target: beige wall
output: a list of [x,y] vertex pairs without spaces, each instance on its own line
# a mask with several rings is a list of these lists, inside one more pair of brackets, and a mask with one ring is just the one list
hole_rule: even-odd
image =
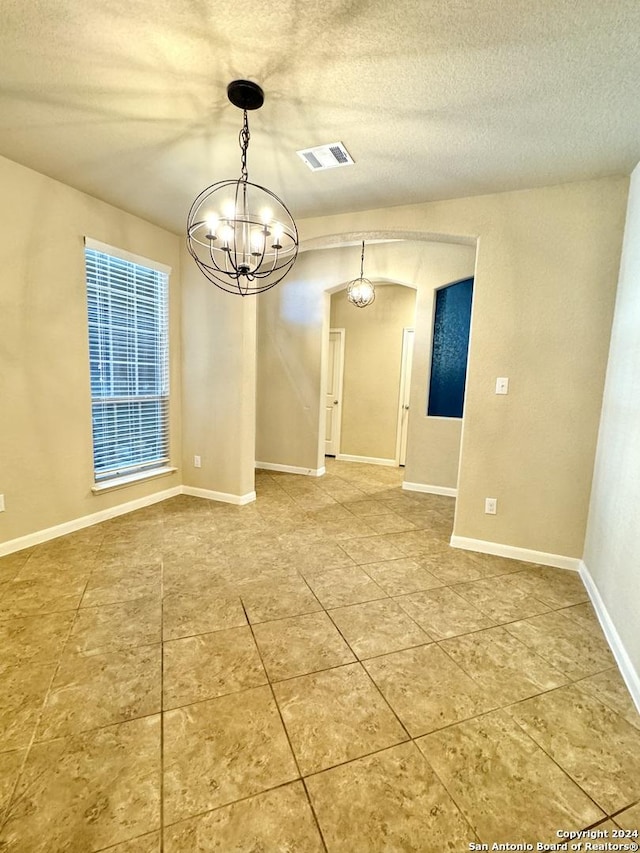
[[87,318],[83,237],[87,236],[173,267],[170,283],[171,346],[171,462],[180,469],[180,300],[179,239],[170,233],[6,159],[0,158],[0,393],[0,493],[5,495],[6,511],[0,514],[0,543],[11,540],[165,490],[182,482],[180,473],[98,495],[92,495],[93,476]]
[[457,487],[461,437],[463,420],[452,418],[428,417],[427,412],[435,303],[435,291],[442,286],[470,277],[474,274],[476,251],[475,247],[441,243],[432,245],[422,284],[418,291],[416,310],[416,326],[408,434],[408,448],[404,479],[408,483],[426,486],[453,489]]
[[377,284],[375,301],[362,310],[348,302],[345,289],[331,295],[331,328],[345,328],[345,351],[340,454],[394,460],[396,451],[403,329],[414,327],[415,315],[416,290],[404,286]]
[[[537,189],[299,221],[302,238],[312,246],[335,235],[363,235],[389,230],[460,236],[478,240],[468,380],[455,535],[578,559],[582,555],[604,378],[620,254],[628,180],[620,177]],[[272,345],[265,362],[274,368],[280,401],[278,412],[280,439],[274,439],[274,418],[266,417],[265,439],[277,462],[289,455],[307,461],[315,443],[304,423],[319,424],[318,410],[321,339],[317,293],[341,271],[343,283],[351,277],[344,268],[314,266],[303,256],[287,282],[267,295],[260,317],[267,322]],[[494,395],[496,377],[510,377],[509,396]],[[484,498],[489,496],[498,498],[497,516],[484,515]],[[394,275],[390,263],[387,277],[402,282],[404,277]],[[378,277],[378,271],[367,266],[367,275]],[[279,380],[279,368],[288,375],[285,383]],[[350,257],[349,271],[358,264]]]
[[640,165],[633,174],[630,192],[623,253],[612,334],[585,548],[584,561],[635,671],[636,702],[640,699]]
[[[183,321],[183,353],[182,368],[183,408],[183,481],[186,486],[241,499],[254,491],[256,319],[256,297],[243,298],[223,292],[204,277],[184,248],[182,263]],[[194,455],[201,456],[201,468],[194,468]]]
[[[291,274],[277,288],[259,296],[256,460],[315,471],[324,465],[324,370],[330,320],[328,292],[343,289],[360,266],[361,236],[343,234],[344,239],[356,245],[340,246],[338,240],[326,248],[313,248],[302,252]],[[447,421],[435,436],[432,429],[435,419],[425,417],[434,288],[473,274],[475,251],[473,238],[467,244],[397,239],[393,242],[367,243],[365,274],[376,281],[397,282],[417,289],[417,302],[421,320],[416,325],[407,462],[404,476],[411,482],[438,483],[449,474],[455,487],[459,447],[459,422]],[[428,452],[422,450],[431,441]]]

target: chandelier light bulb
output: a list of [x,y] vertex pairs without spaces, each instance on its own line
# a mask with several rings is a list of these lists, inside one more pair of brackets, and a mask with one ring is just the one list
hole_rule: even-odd
[[251,237],[252,255],[256,256],[260,256],[262,254],[264,247],[264,232],[260,229],[253,229]]
[[236,215],[236,206],[234,201],[228,198],[223,204],[222,210],[223,214],[223,218],[229,220],[233,220]]
[[215,214],[211,214],[206,217],[207,232],[207,236],[214,238],[214,240],[217,235],[217,230],[219,226],[219,217]]
[[226,224],[221,227],[220,232],[220,236],[223,242],[225,248],[228,248],[230,243],[233,239],[234,233],[234,229],[228,224]]

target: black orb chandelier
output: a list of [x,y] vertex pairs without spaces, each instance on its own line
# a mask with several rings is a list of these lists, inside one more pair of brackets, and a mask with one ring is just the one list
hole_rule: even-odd
[[363,240],[362,246],[360,277],[350,282],[347,287],[347,300],[357,307],[366,307],[374,302],[375,298],[375,290],[371,281],[363,277],[364,253],[365,244]]
[[298,253],[298,234],[296,225],[286,205],[270,190],[248,181],[247,152],[250,138],[247,111],[259,109],[264,101],[264,92],[258,84],[245,80],[235,80],[228,85],[227,94],[230,102],[244,112],[243,125],[239,135],[241,154],[241,174],[239,179],[219,181],[203,190],[192,204],[187,221],[187,248],[201,271],[212,283],[226,292],[246,296],[266,291],[280,282],[293,266]]

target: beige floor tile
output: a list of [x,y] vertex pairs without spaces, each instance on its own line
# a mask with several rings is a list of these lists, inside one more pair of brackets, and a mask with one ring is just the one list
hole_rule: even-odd
[[484,613],[498,623],[510,622],[520,620],[546,612],[551,608],[514,584],[515,575],[483,578],[478,580],[455,585],[455,591],[477,607]]
[[484,688],[501,706],[521,700],[566,684],[569,679],[502,628],[497,627],[443,641],[439,645],[461,668]]
[[158,713],[161,709],[161,646],[157,645],[95,653],[91,652],[66,655],[62,660],[47,699],[36,735],[38,741],[47,740]]
[[370,564],[364,567],[365,572],[389,595],[394,596],[401,595],[443,586],[443,582],[428,571],[415,560],[407,558]]
[[567,617],[560,610],[505,625],[507,630],[549,662],[572,679],[579,679],[612,667],[615,663],[612,654],[603,638],[583,628]]
[[378,535],[412,531],[417,529],[417,525],[408,519],[396,513],[392,513],[385,515],[371,517],[367,519],[371,528],[371,533]]
[[562,613],[585,629],[591,631],[599,636],[604,636],[601,626],[591,603],[588,601],[583,603],[569,606],[563,608]]
[[97,607],[79,609],[68,643],[68,649],[72,652],[116,650],[122,648],[155,644],[161,642],[161,603],[159,598],[151,597]]
[[224,853],[243,853],[263,851],[290,851],[294,853],[322,853],[324,848],[302,784],[297,782],[276,789],[175,824],[165,830],[165,853],[210,853],[215,850]]
[[9,851],[28,851],[32,853],[49,853],[53,851],[95,851],[158,829],[160,820],[160,717],[155,716],[120,724],[112,727],[36,745],[31,749],[4,827],[0,832],[0,847]]
[[435,535],[439,538],[449,543],[452,531],[452,522],[448,519],[442,516],[437,510],[427,507],[416,506],[407,510],[402,516],[414,523],[417,528],[428,531],[430,535]]
[[602,833],[600,836],[593,836],[594,842],[597,844],[609,840],[609,841],[617,839],[611,834],[620,828],[615,824],[613,820],[609,819],[589,828],[594,831]]
[[252,624],[293,616],[303,615],[321,610],[321,605],[312,591],[302,578],[296,577],[289,580],[281,581],[257,581],[243,586],[241,590],[241,598],[249,619]]
[[160,853],[160,848],[161,836],[160,832],[154,832],[105,849],[101,853]]
[[533,564],[510,558],[490,554],[486,554],[473,551],[472,555],[475,561],[480,567],[484,577],[494,577],[507,575],[530,570]]
[[239,627],[165,642],[163,656],[163,706],[165,710],[267,684],[267,679],[250,627]]
[[223,599],[232,598],[237,595],[237,586],[232,566],[223,566],[224,560],[216,568],[207,563],[200,563],[190,564],[189,561],[179,562],[170,561],[163,566],[163,580],[162,584],[164,599],[182,596],[185,600],[199,598],[209,601],[219,596]]
[[347,605],[386,597],[386,593],[369,576],[361,567],[353,566],[305,576],[305,579],[324,608],[334,608]]
[[382,536],[374,535],[351,540],[343,542],[341,546],[348,555],[358,565],[360,565],[401,558],[403,554],[398,548],[388,541]]
[[300,545],[289,550],[282,550],[277,555],[277,561],[279,566],[297,571],[304,575],[309,572],[319,572],[346,566],[352,566],[354,562],[343,549],[341,545],[328,539],[323,539]]
[[320,612],[255,625],[254,630],[255,636],[267,673],[273,682],[333,667],[355,661],[355,657],[326,613]]
[[394,599],[421,627],[435,639],[442,639],[494,626],[495,622],[467,600],[448,587],[441,587],[430,590],[414,593]]
[[0,621],[0,647],[2,651],[2,660],[5,665],[54,661],[59,658],[75,618],[75,612],[57,613]]
[[83,608],[132,600],[146,597],[159,596],[161,592],[161,562],[131,566],[124,557],[122,563],[108,568],[94,571],[88,583],[81,604]]
[[[403,470],[326,459],[327,473],[318,479],[265,471],[256,473],[257,503],[243,508],[182,495],[0,559],[0,809],[19,784],[0,846],[12,853],[160,853],[161,841],[158,810],[160,738],[154,732],[152,757],[145,726],[158,717],[162,699],[160,638],[165,640],[165,706],[189,702],[165,711],[165,847],[167,853],[248,850],[311,852],[324,849],[299,775],[318,788],[317,807],[329,853],[455,852],[475,840],[431,766],[408,741],[407,730],[423,743],[467,726],[468,740],[446,752],[446,761],[462,768],[454,783],[463,785],[465,762],[481,766],[471,782],[481,818],[490,822],[494,803],[501,800],[507,828],[529,785],[531,792],[527,823],[537,808],[565,809],[570,785],[592,786],[607,804],[625,802],[608,818],[600,810],[571,819],[571,807],[557,820],[569,829],[614,828],[613,820],[638,823],[636,744],[640,723],[577,574],[449,547],[455,499],[402,490]],[[563,694],[562,680],[574,680],[572,697],[581,705],[600,708],[600,715],[557,706],[533,712],[531,702]],[[470,735],[472,727],[494,717],[496,706],[517,701],[500,712],[512,735]],[[530,712],[530,734],[511,717],[513,708]],[[536,741],[536,725],[550,741],[549,757]],[[15,746],[35,734],[31,755]],[[525,740],[510,746],[514,729]],[[288,732],[273,694],[279,694]]]
[[622,678],[617,668],[613,668],[576,682],[576,687],[585,693],[594,697],[616,712],[634,727],[640,730],[640,715]]
[[609,815],[640,799],[640,732],[613,711],[594,698],[585,694],[572,685],[525,701],[508,709],[513,718]]
[[417,744],[483,843],[520,843],[557,842],[557,829],[581,829],[605,817],[586,794],[501,710],[467,721],[417,740]]
[[438,853],[468,850],[475,837],[467,823],[429,765],[420,754],[413,743],[405,743],[312,776],[306,780],[310,796],[329,850],[350,853],[357,851],[372,853],[415,851],[422,853]]
[[31,549],[26,549],[0,557],[0,583],[11,582],[25,565],[31,554]]
[[166,595],[163,600],[163,639],[169,640],[231,628],[245,626],[247,621],[241,600],[239,595],[231,595],[225,590],[210,591],[206,590],[199,593],[183,593]]
[[396,602],[390,599],[382,599],[330,610],[330,615],[344,637],[360,659],[376,656],[431,642],[431,637],[416,624],[402,609]]
[[16,751],[0,753],[0,826],[2,826],[3,817],[5,810],[8,806],[23,762],[27,751],[26,749],[16,750]]
[[360,665],[352,664],[318,673],[304,676],[275,684],[273,688],[286,728],[303,775],[309,774],[406,740],[407,736],[402,727]]
[[622,829],[632,831],[638,831],[639,835],[633,837],[633,840],[640,843],[640,802],[633,806],[615,815],[614,820],[616,825]]
[[393,512],[384,502],[371,499],[362,499],[344,502],[344,505],[350,512],[357,516],[365,517],[380,516],[387,514],[393,514]]
[[449,548],[449,544],[432,531],[424,530],[417,530],[405,532],[385,534],[384,539],[400,552],[391,558],[378,557],[378,561],[403,557],[427,557],[444,552]]
[[588,601],[588,596],[579,574],[569,570],[543,566],[535,566],[526,569],[518,574],[514,580],[521,588],[551,607],[556,608],[566,607]]
[[411,735],[415,737],[482,713],[497,706],[491,697],[435,644],[410,649],[364,661],[363,664]]
[[2,594],[0,598],[0,619],[5,620],[35,615],[75,610],[79,605],[86,582],[86,577],[79,580],[57,576],[44,579],[22,580],[15,580],[2,585]]
[[164,760],[165,822],[172,823],[281,785],[299,776],[276,705],[269,687],[260,687],[210,700],[164,713]]
[[29,745],[55,670],[55,664],[29,664],[0,667],[0,752],[10,751]]
[[424,557],[422,565],[443,583],[452,584],[474,581],[486,576],[486,571],[473,553],[459,549],[448,548]]

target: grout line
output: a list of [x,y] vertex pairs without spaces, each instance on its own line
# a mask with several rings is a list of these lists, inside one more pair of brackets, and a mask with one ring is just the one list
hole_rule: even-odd
[[[327,847],[320,826],[316,812],[312,802],[306,785],[304,781],[299,762],[289,735],[273,686],[272,682],[267,669],[264,663],[264,660],[252,626],[248,619],[248,615],[245,608],[245,616],[248,622],[256,649],[266,676],[273,701],[277,710],[286,739],[298,773],[298,777],[302,782],[306,797],[322,843],[325,853],[327,853]],[[242,604],[244,610],[244,602]]]
[[[84,589],[74,613],[74,617],[71,621],[65,638],[60,648],[48,686],[46,690],[32,730],[30,741],[26,747],[22,747],[25,751],[19,770],[16,776],[15,781],[7,798],[4,812],[0,812],[0,832],[10,818],[12,808],[17,801],[16,794],[32,749],[36,741],[35,740],[52,687],[59,672],[65,649],[68,643],[77,619],[82,598],[89,582],[88,577]],[[46,665],[47,661],[41,664]],[[34,666],[38,663],[34,661]]]

